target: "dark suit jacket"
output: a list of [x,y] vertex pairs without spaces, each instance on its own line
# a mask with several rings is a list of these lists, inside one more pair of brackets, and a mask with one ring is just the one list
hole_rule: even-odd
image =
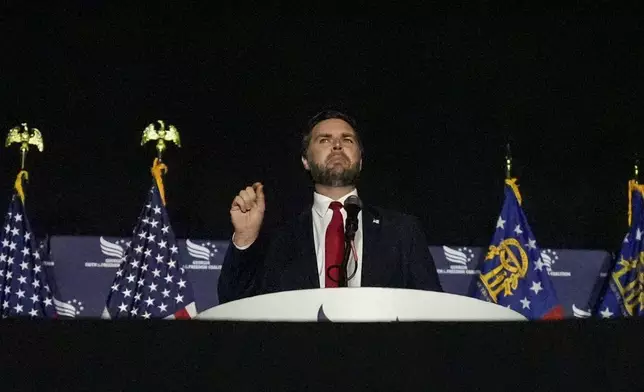
[[[312,219],[312,212],[310,208],[277,232],[271,240],[261,236],[247,249],[240,251],[231,242],[226,253],[218,284],[219,302],[223,303],[250,296],[282,291],[319,288],[318,268],[314,246]],[[430,254],[424,233],[417,218],[407,215],[374,207],[365,207],[362,214],[363,244],[361,287],[379,287],[402,288],[442,291],[433,259]]]

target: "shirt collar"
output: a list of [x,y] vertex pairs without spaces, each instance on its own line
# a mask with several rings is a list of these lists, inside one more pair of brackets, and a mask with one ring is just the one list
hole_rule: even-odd
[[[314,198],[313,209],[321,218],[327,213],[329,205],[334,200],[328,197],[318,193],[314,191]],[[338,201],[343,204],[348,197],[352,195],[358,196],[357,190],[355,187],[353,190],[336,201]]]

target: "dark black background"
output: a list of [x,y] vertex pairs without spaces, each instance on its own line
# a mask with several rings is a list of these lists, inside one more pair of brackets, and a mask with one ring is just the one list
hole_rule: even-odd
[[36,391],[42,384],[57,390],[115,391],[142,385],[153,390],[232,390],[236,391],[279,390],[377,390],[500,391],[512,390],[541,391],[615,391],[638,390],[643,378],[638,366],[643,347],[641,339],[634,339],[644,327],[641,317],[615,320],[569,320],[554,322],[447,322],[335,323],[197,321],[115,320],[109,322],[102,320],[5,320],[0,325],[3,342],[0,359],[3,371],[3,383],[10,390],[29,388]]
[[[168,205],[176,235],[197,238],[229,238],[228,207],[237,190],[250,183],[263,180],[268,199],[267,225],[272,226],[308,205],[312,188],[299,161],[300,134],[308,117],[327,106],[341,107],[357,117],[366,152],[360,191],[363,201],[407,212],[421,217],[431,244],[488,245],[503,199],[504,143],[511,139],[526,212],[541,247],[617,248],[626,228],[626,185],[632,174],[633,153],[642,150],[642,23],[637,8],[598,5],[559,9],[500,9],[486,1],[448,8],[435,3],[405,8],[330,5],[306,10],[280,5],[250,7],[174,2],[145,7],[139,5],[119,6],[97,1],[43,7],[12,2],[1,9],[0,126],[7,130],[23,121],[42,130],[47,150],[28,156],[30,218],[37,234],[123,235],[132,229],[150,183],[149,170],[155,149],[139,147],[142,128],[160,118],[180,128],[184,148],[170,148],[165,160],[170,169],[166,178]],[[17,146],[0,150],[0,183],[8,200],[19,160]]]

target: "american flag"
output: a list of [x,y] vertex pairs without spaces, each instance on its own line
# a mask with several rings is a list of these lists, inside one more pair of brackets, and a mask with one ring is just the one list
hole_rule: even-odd
[[149,195],[148,201],[144,207],[134,230],[132,239],[127,244],[126,251],[109,292],[102,318],[144,318],[188,319],[196,316],[196,309],[192,287],[189,281],[185,270],[179,263],[179,250],[157,182],[153,182]]
[[49,284],[41,259],[42,255],[39,250],[26,214],[22,190],[22,176],[27,173],[23,171],[18,176],[16,183],[17,188],[12,197],[0,236],[0,301],[2,318],[15,317],[46,317],[53,318],[57,317],[53,296]]

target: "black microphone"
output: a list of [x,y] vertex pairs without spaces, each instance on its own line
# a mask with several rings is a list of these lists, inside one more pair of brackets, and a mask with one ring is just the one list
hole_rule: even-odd
[[353,241],[356,232],[358,228],[358,214],[362,208],[362,203],[358,196],[352,195],[346,199],[344,204],[344,208],[347,213],[347,216],[345,224],[345,241],[349,242]]
[[345,223],[345,245],[343,261],[342,261],[339,273],[338,287],[348,287],[348,282],[355,274],[357,270],[357,260],[355,260],[354,270],[350,277],[348,273],[348,263],[352,248],[352,243],[355,237],[356,232],[358,228],[358,214],[362,208],[362,201],[356,196],[351,194],[345,201],[344,208],[347,213],[347,217]]

